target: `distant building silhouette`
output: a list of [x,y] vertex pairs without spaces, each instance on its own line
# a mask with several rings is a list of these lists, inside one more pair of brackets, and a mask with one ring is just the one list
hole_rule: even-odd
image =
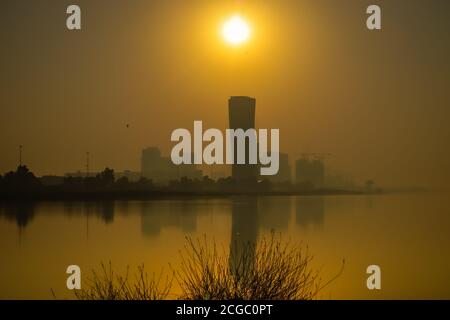
[[146,178],[151,179],[158,184],[166,184],[172,180],[178,180],[183,177],[186,177],[192,179],[201,179],[203,174],[194,164],[182,164],[177,166],[171,161],[170,157],[163,157],[158,147],[150,147],[142,150],[141,163],[141,175]]
[[[245,131],[251,128],[255,128],[255,115],[256,99],[244,96],[234,96],[229,98],[229,125],[230,129],[242,129]],[[258,174],[258,166],[255,164],[248,164],[249,158],[249,145],[248,138],[245,144],[246,154],[246,164],[237,164],[237,145],[235,140],[234,147],[234,163],[232,166],[232,177],[236,180],[256,181]]]
[[279,153],[279,169],[278,173],[272,176],[264,176],[261,178],[267,179],[272,182],[275,183],[290,183],[291,181],[291,167],[289,163],[289,159],[288,154],[284,153]]
[[299,185],[305,185],[312,184],[312,187],[319,188],[324,186],[325,178],[325,167],[323,161],[316,159],[312,160],[305,158],[303,158],[296,161],[296,183]]
[[156,180],[163,174],[164,168],[163,162],[160,150],[155,147],[148,147],[142,151],[141,160],[141,172],[142,176],[148,178]]

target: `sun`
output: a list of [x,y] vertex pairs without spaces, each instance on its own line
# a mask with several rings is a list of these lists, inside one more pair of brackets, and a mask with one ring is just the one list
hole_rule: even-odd
[[246,21],[239,16],[235,15],[225,22],[222,29],[222,34],[225,40],[229,43],[233,45],[237,45],[241,44],[245,42],[249,39],[250,35],[250,28]]

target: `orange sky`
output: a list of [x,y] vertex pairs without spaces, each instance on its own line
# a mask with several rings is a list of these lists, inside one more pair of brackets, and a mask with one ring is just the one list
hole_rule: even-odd
[[[140,149],[155,144],[168,154],[171,146],[170,133],[178,127],[191,128],[194,120],[203,120],[204,126],[225,129],[227,124],[227,98],[232,95],[247,95],[257,98],[256,122],[259,128],[280,128],[280,149],[289,153],[292,161],[303,152],[325,152],[333,154],[327,163],[333,170],[352,174],[359,182],[372,177],[379,185],[394,186],[416,185],[445,186],[450,178],[449,127],[446,122],[450,115],[449,66],[450,46],[448,41],[450,3],[439,0],[382,2],[383,30],[379,32],[367,31],[365,8],[376,1],[345,1],[326,0],[292,1],[283,0],[263,1],[77,1],[82,10],[82,31],[68,31],[65,26],[65,10],[70,1],[5,1],[0,16],[1,58],[0,127],[1,173],[17,167],[19,143],[24,145],[24,162],[37,174],[61,173],[83,169],[86,150],[92,154],[92,169],[97,170],[109,166],[119,170],[139,170]],[[252,39],[243,46],[233,48],[222,41],[219,28],[225,19],[237,12],[247,19],[252,27]]]

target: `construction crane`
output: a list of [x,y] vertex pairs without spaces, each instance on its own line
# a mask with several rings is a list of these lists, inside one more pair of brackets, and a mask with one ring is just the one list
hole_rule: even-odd
[[327,158],[331,156],[331,153],[301,153],[301,157],[306,160],[314,160],[323,161]]

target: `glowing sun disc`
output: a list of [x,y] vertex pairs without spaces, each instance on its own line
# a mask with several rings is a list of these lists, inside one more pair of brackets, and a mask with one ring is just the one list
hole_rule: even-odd
[[237,45],[247,41],[250,35],[250,29],[247,23],[243,19],[238,16],[234,16],[224,23],[222,31],[223,36],[227,42],[233,45]]

